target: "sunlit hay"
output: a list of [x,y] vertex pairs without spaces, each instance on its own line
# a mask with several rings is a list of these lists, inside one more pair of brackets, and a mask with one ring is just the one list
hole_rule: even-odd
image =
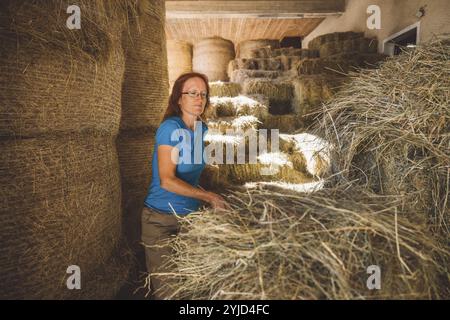
[[212,119],[223,117],[246,116],[254,116],[263,121],[267,118],[268,112],[268,105],[259,101],[260,99],[242,95],[240,95],[236,97],[211,97],[211,104],[209,109],[211,109],[207,116]]
[[434,230],[443,235],[443,241],[448,242],[450,217],[448,205],[448,197],[450,189],[449,179],[450,147],[449,124],[450,116],[449,99],[450,85],[450,43],[448,35],[427,44],[404,52],[400,55],[387,61],[377,70],[367,70],[352,75],[351,82],[343,88],[334,100],[324,106],[324,112],[318,132],[336,146],[332,161],[336,166],[335,173],[340,173],[340,177],[365,186],[379,194],[396,196],[401,198],[406,209],[416,217],[421,217]]
[[277,181],[267,182],[262,181],[258,182],[249,182],[243,185],[246,189],[259,189],[270,190],[279,192],[283,192],[285,190],[304,193],[320,191],[324,186],[324,180],[315,181],[311,182],[294,184],[296,183],[276,182]]
[[[439,275],[443,268],[434,257],[449,255],[448,248],[441,247],[426,232],[423,227],[408,220],[409,213],[397,210],[398,202],[395,198],[377,196],[364,190],[344,186],[339,188],[325,189],[311,193],[301,193],[284,189],[278,192],[271,190],[249,190],[235,191],[226,196],[231,208],[219,212],[208,210],[191,214],[181,220],[183,232],[169,243],[175,252],[170,261],[178,266],[170,275],[174,282],[172,298],[181,299],[409,299],[445,298],[446,283],[440,281]],[[368,267],[373,265],[380,267],[381,290],[369,290],[367,286]]]
[[209,83],[210,89],[210,97],[234,97],[239,96],[241,90],[241,86],[239,83],[229,82],[215,81],[217,82],[211,82]]
[[280,139],[294,144],[294,149],[302,155],[306,164],[306,170],[314,176],[321,177],[325,176],[329,172],[331,165],[331,161],[330,159],[332,150],[332,146],[322,138],[308,133],[300,133],[292,135],[284,134],[280,134]]
[[210,132],[206,135],[206,139],[209,139],[208,136],[220,134],[224,135],[228,133],[227,130],[231,132],[234,135],[239,136],[240,131],[244,132],[248,130],[256,130],[261,123],[256,117],[252,116],[240,116],[236,118],[234,117],[225,117],[220,119],[222,120],[208,122],[208,127]]

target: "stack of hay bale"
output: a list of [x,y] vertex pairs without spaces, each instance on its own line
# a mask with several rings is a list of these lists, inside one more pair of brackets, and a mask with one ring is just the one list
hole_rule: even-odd
[[[124,2],[119,5],[102,1],[78,1],[77,5],[81,8],[83,23],[81,30],[69,30],[66,26],[67,12],[63,1],[54,0],[44,2],[2,1],[0,11],[0,36],[2,43],[0,58],[0,195],[0,243],[0,298],[64,299],[113,298],[128,275],[129,262],[121,260],[121,191],[119,167],[115,141],[121,118],[121,94],[125,63],[121,42],[121,34],[132,2]],[[66,287],[67,267],[77,265],[81,270],[81,290],[70,290]]]
[[[332,153],[333,171],[323,189],[313,193],[291,192],[282,186],[268,190],[235,190],[227,198],[232,208],[219,213],[209,210],[188,216],[183,220],[184,232],[170,242],[177,254],[172,256],[172,262],[179,268],[174,278],[176,288],[173,298],[204,299],[448,299],[450,295],[450,263],[449,241],[450,211],[448,207],[450,154],[448,129],[450,68],[449,64],[450,40],[447,35],[444,39],[416,48],[386,62],[377,70],[366,70],[352,76],[334,99],[328,103],[317,127],[317,134],[324,137],[335,147]],[[369,273],[379,270],[379,281],[373,281]],[[367,285],[378,283],[382,290],[370,290]],[[286,137],[288,141],[296,142],[298,137]]]
[[323,35],[311,40],[309,49],[281,48],[270,40],[261,40],[252,42],[247,46],[245,41],[241,46],[247,48],[235,60],[229,61],[228,72],[231,81],[241,84],[245,94],[266,94],[269,99],[270,114],[274,115],[267,124],[268,127],[274,127],[270,124],[285,122],[292,123],[298,129],[307,122],[311,123],[312,117],[308,116],[316,111],[317,106],[331,98],[346,78],[349,72],[359,67],[368,67],[373,66],[385,57],[377,53],[377,41],[372,39],[364,38],[363,33],[347,32],[342,32]]
[[151,178],[151,163],[156,129],[161,121],[168,101],[168,90],[167,53],[165,43],[164,23],[165,19],[165,8],[163,0],[153,1],[143,1],[146,6],[140,9],[136,15],[132,15],[129,22],[130,30],[123,36],[123,46],[125,54],[125,73],[122,92],[122,111],[119,135],[117,141],[122,184],[123,223],[125,227],[126,238],[133,247],[138,247],[140,240],[140,216]]

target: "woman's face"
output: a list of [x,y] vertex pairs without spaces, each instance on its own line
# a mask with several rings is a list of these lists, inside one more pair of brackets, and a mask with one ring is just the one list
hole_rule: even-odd
[[[205,95],[207,92],[207,88],[205,83],[203,79],[198,77],[194,77],[185,81],[184,86],[183,84],[182,94],[178,102],[183,115],[190,115],[198,117],[203,113],[206,105],[207,99]],[[202,95],[204,96],[202,99]]]

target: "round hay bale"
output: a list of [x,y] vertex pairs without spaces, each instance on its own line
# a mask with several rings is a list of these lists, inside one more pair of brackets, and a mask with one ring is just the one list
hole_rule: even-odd
[[[40,29],[44,26],[26,25],[22,20],[33,18],[32,22],[37,23],[48,18],[49,13],[43,10],[56,11],[66,19],[67,13],[57,10],[59,1],[48,1],[40,7],[26,1],[18,12],[0,15],[0,36],[2,40],[2,50],[0,54],[0,99],[2,106],[0,113],[0,136],[35,136],[40,134],[85,131],[100,131],[113,134],[119,130],[121,86],[124,69],[124,59],[120,44],[120,32],[121,24],[111,23],[111,35],[102,34],[94,23],[87,22],[85,33],[79,40],[82,44],[89,43],[99,37],[109,44],[101,48],[104,53],[96,59],[85,52],[86,48],[79,48],[68,41],[65,50],[61,47],[54,49],[53,42],[60,44],[59,33],[55,32],[50,34],[56,38],[51,37],[46,33],[40,38]],[[91,37],[93,32],[100,32],[92,41]],[[45,16],[30,16],[33,13]],[[90,14],[85,18],[89,21]]]
[[[123,43],[126,57],[125,72],[123,87],[121,129],[117,141],[118,152],[122,185],[122,198],[123,222],[125,237],[129,244],[135,251],[142,250],[140,244],[140,217],[151,178],[151,165],[155,131],[161,120],[167,104],[169,92],[168,88],[167,55],[164,27],[165,19],[165,5],[163,0],[147,1],[144,9],[130,17],[130,34],[125,36]],[[189,59],[189,45],[181,42],[171,44],[173,50],[182,49],[177,66],[186,65]]]
[[[0,237],[2,244],[0,259],[0,279],[2,283],[0,296],[4,298],[24,298],[49,299],[70,297],[71,291],[67,289],[65,284],[67,266],[78,265],[87,277],[113,254],[119,240],[121,231],[120,186],[117,153],[114,140],[111,136],[75,135],[77,136],[54,138],[48,135],[44,138],[14,139],[1,140],[0,171],[0,187],[3,203],[0,214],[2,218]],[[97,291],[97,297],[102,297],[104,293]]]
[[177,40],[167,40],[167,49],[168,71],[168,77],[171,88],[175,81],[180,75],[185,73],[192,72],[192,44],[185,41]]
[[[101,1],[79,1],[83,14],[83,29],[76,33],[66,27],[67,12],[62,0],[41,2],[15,1],[2,2],[0,13],[0,36],[3,40],[0,55],[0,102],[4,109],[0,113],[0,145],[5,152],[0,157],[0,181],[3,206],[0,210],[2,251],[0,255],[0,297],[7,298],[61,299],[76,296],[84,299],[88,295],[99,299],[113,295],[112,291],[103,291],[101,283],[92,282],[89,289],[75,294],[65,286],[67,266],[80,265],[85,279],[108,278],[105,274],[94,273],[114,271],[112,266],[100,267],[119,254],[118,248],[121,229],[120,182],[115,137],[119,129],[121,92],[124,68],[124,58],[120,40],[128,9],[134,9],[133,3],[126,1],[118,4]],[[111,279],[110,287],[115,289],[125,281],[119,273]]]
[[241,86],[239,83],[231,82],[224,82],[219,81],[215,82],[211,82],[209,83],[210,89],[210,97],[235,97],[239,95],[241,90]]
[[130,245],[137,247],[140,241],[140,215],[142,211],[145,197],[151,180],[152,164],[152,156],[154,148],[155,129],[150,128],[133,131],[128,130],[121,133],[117,139],[117,145],[120,167],[122,191],[123,224],[126,237]]
[[219,37],[212,37],[203,39],[194,44],[193,51],[193,71],[207,74],[209,81],[228,81],[229,79],[227,73],[228,63],[235,58],[234,44],[230,41]]
[[121,130],[159,125],[168,102],[169,82],[168,84],[167,55],[164,26],[165,22],[165,4],[164,0],[151,1],[145,0],[146,7],[130,17],[129,30],[123,37],[123,46],[126,58],[125,71],[122,94],[122,114],[120,126]]
[[259,39],[257,40],[248,40],[240,42],[237,47],[237,57],[240,58],[255,58],[254,50],[256,49],[267,48],[264,50],[271,50],[276,49],[280,47],[280,44],[278,40],[266,39]]

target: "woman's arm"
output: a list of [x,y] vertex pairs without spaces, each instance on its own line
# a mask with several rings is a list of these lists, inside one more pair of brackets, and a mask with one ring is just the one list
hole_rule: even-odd
[[176,177],[176,163],[178,159],[177,156],[178,152],[174,153],[176,160],[171,158],[172,151],[174,147],[167,145],[160,145],[158,148],[158,164],[161,188],[177,194],[201,200],[210,203],[215,208],[224,208],[226,204],[225,200],[220,195],[197,188],[182,180]]

